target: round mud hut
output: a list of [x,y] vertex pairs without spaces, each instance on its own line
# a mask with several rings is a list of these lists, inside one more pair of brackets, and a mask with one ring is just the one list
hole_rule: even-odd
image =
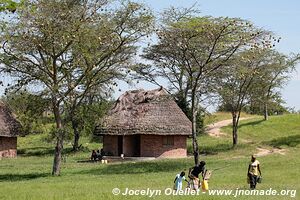
[[0,102],[0,159],[3,157],[16,157],[17,155],[17,136],[23,136],[21,129],[21,124],[17,121],[15,116],[7,106],[2,102]]
[[114,106],[95,129],[95,135],[103,135],[103,150],[107,155],[118,156],[123,155],[127,157],[187,157],[187,138],[192,134],[192,126],[191,122],[177,105],[171,96],[161,87],[159,89],[147,91],[143,90],[138,90],[128,91],[121,95],[115,103]]

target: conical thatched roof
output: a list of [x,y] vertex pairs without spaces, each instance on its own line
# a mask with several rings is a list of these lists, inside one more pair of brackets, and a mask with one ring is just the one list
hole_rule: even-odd
[[21,135],[23,135],[22,131],[21,130],[21,125],[9,108],[2,102],[0,100],[0,136],[9,137],[13,137]]
[[96,135],[124,135],[143,134],[166,135],[191,135],[191,122],[177,105],[175,101],[171,98],[163,88],[149,91],[139,90],[128,91],[119,97],[114,106],[106,117],[102,121],[99,126],[96,127],[95,132]]

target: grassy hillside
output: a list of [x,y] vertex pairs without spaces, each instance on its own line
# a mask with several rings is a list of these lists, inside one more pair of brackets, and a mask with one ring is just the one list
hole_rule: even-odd
[[[80,163],[76,161],[88,159],[90,150],[100,147],[100,143],[92,143],[85,137],[82,142],[86,150],[76,154],[69,153],[70,144],[65,144],[66,152],[62,168],[62,174],[59,178],[50,176],[53,158],[53,145],[45,140],[46,135],[34,135],[19,139],[19,149],[20,153],[18,159],[0,159],[0,199],[10,200],[27,199],[34,200],[45,199],[49,200],[56,199],[108,199],[152,199],[146,196],[114,196],[111,191],[117,187],[123,192],[125,188],[136,189],[158,189],[162,190],[173,186],[173,181],[176,174],[193,166],[193,158],[179,159],[169,159],[132,163],[114,163],[106,165],[98,163]],[[239,133],[240,145],[235,149],[231,149],[230,127],[226,127],[222,130],[228,134],[220,138],[214,138],[206,135],[198,137],[202,153],[206,153],[206,157],[202,154],[200,158],[206,160],[209,169],[221,169],[214,171],[209,184],[210,190],[219,189],[247,189],[246,174],[250,155],[257,152],[256,146],[267,148],[279,147],[286,149],[285,155],[273,154],[258,158],[262,165],[263,183],[258,185],[258,189],[267,189],[272,188],[277,190],[288,189],[300,191],[300,185],[298,179],[300,175],[300,144],[300,115],[287,115],[283,116],[271,117],[270,121],[265,122],[258,118],[241,122]],[[290,196],[239,196],[239,199],[290,199]],[[193,199],[202,197],[188,196],[172,196],[160,195],[153,199]],[[206,199],[237,199],[232,196],[220,196],[207,194],[199,194]],[[294,199],[300,199],[298,193]]]
[[[285,148],[290,147],[297,147],[300,143],[300,115],[294,115],[289,115],[273,116],[269,121],[265,121],[261,118],[256,118],[249,120],[241,121],[239,128],[239,135],[240,143],[244,143],[269,147]],[[231,127],[229,126],[222,129],[222,130],[229,135],[231,134]]]

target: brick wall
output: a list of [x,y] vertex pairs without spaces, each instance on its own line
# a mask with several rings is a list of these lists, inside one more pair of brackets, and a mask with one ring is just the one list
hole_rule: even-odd
[[[174,136],[174,145],[163,145],[163,136],[155,135],[140,135],[140,139],[139,152],[141,157],[168,157],[172,158],[185,157],[187,156],[186,143],[187,136]],[[118,147],[118,136],[114,136],[105,135],[103,138],[103,147],[104,151],[114,156],[119,156]],[[136,138],[133,136],[123,136],[123,151],[124,155],[129,157],[136,156],[136,141],[135,143]]]
[[172,146],[167,146],[163,145],[163,137],[165,136],[153,135],[141,135],[141,157],[168,157],[170,158],[187,157],[186,142],[187,137],[185,136],[174,136],[174,145]]
[[103,138],[103,148],[104,152],[111,154],[113,156],[119,156],[117,155],[118,153],[118,136],[116,136],[104,135]]
[[0,135],[0,158],[3,157],[16,157],[17,155],[17,137],[1,137]]

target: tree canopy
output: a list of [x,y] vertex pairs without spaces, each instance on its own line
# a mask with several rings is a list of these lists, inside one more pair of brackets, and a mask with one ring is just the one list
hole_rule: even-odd
[[193,132],[193,147],[195,158],[195,164],[198,164],[198,146],[196,134],[196,118],[201,100],[211,94],[213,85],[212,79],[229,62],[234,55],[248,49],[265,48],[272,48],[273,45],[271,32],[265,30],[254,26],[251,22],[237,18],[227,18],[221,17],[217,18],[211,17],[200,17],[188,15],[184,17],[179,18],[174,21],[174,17],[165,17],[171,21],[165,20],[163,24],[158,28],[157,33],[158,42],[145,49],[143,57],[148,60],[152,61],[153,64],[142,65],[137,68],[136,72],[144,80],[157,84],[160,77],[167,80],[170,91],[182,102],[186,105],[190,105],[192,114]]
[[6,73],[13,77],[16,82],[10,89],[17,90],[26,85],[36,85],[40,93],[48,94],[51,101],[57,129],[57,141],[53,169],[53,174],[58,175],[60,171],[61,154],[63,147],[63,125],[61,109],[61,105],[77,105],[88,93],[96,91],[112,83],[114,79],[123,75],[122,70],[128,68],[137,49],[136,44],[143,36],[147,35],[153,22],[153,17],[150,11],[140,4],[128,1],[109,1],[105,0],[93,1],[87,0],[79,1],[63,0],[59,1],[51,0],[42,0],[38,1],[24,1],[24,6],[20,7],[10,19],[2,19],[1,24],[1,50],[0,54],[1,72]]

